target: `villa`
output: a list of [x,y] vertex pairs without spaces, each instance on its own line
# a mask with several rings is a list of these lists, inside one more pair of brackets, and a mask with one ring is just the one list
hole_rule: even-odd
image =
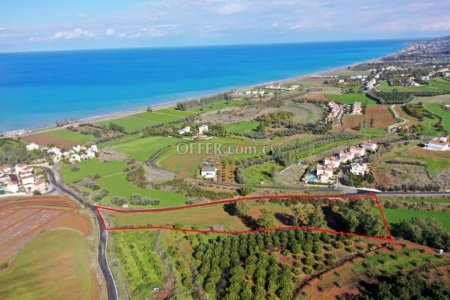
[[39,145],[35,143],[29,143],[31,144],[27,144],[26,147],[27,151],[39,150]]
[[208,125],[201,125],[200,127],[199,125],[198,131],[198,135],[205,135],[206,132],[207,134],[208,130]]
[[365,155],[365,149],[361,147],[355,146],[350,146],[350,152],[354,154],[357,157],[361,157]]
[[442,137],[440,138],[434,138],[425,144],[425,149],[435,151],[445,151],[449,150],[449,145],[447,137]]
[[375,152],[377,150],[378,146],[376,143],[372,142],[370,140],[368,141],[364,141],[361,145],[362,148],[368,151]]
[[333,175],[334,170],[333,169],[331,166],[324,166],[319,164],[319,165],[316,166],[316,175],[319,176],[324,175],[324,174],[329,177],[332,177]]
[[369,172],[369,165],[365,163],[352,163],[351,166],[350,172],[355,175],[363,175]]
[[345,163],[354,159],[355,158],[355,154],[346,150],[341,150],[339,154],[339,158],[341,162]]
[[333,169],[334,167],[334,169],[339,167],[340,165],[340,160],[337,158],[333,156],[329,157],[326,157],[324,160],[324,165],[330,165]]

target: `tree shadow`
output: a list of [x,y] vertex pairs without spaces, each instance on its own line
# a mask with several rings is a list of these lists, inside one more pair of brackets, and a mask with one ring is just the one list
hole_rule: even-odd
[[286,213],[275,213],[275,218],[285,225],[288,226],[292,226],[296,225],[295,222],[294,218],[293,216]]
[[345,231],[346,229],[346,222],[344,218],[339,213],[335,212],[329,207],[322,207],[323,212],[325,216],[325,219],[329,228],[336,231]]

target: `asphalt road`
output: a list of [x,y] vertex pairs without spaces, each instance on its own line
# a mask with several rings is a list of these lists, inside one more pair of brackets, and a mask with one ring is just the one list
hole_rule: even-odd
[[81,197],[79,195],[68,189],[59,183],[53,169],[46,167],[48,178],[53,188],[71,197],[77,201],[82,205],[91,210],[94,216],[96,217],[99,228],[99,232],[98,257],[98,262],[104,277],[106,285],[107,291],[107,295],[109,300],[114,300],[118,299],[118,293],[116,284],[107,260],[106,251],[108,239],[108,232],[104,229],[94,206],[87,202]]

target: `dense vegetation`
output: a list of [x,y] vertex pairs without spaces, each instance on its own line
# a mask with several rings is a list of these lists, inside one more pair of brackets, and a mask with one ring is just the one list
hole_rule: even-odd
[[392,226],[392,233],[397,237],[406,239],[414,242],[432,247],[437,248],[448,250],[450,249],[450,235],[442,225],[435,219],[422,216],[418,216],[406,221],[402,221]]
[[427,300],[447,299],[450,297],[450,293],[445,289],[445,285],[439,281],[429,284],[421,275],[416,273],[409,275],[399,273],[392,276],[381,276],[377,278],[378,284],[366,284],[366,290],[361,295],[347,295],[341,298],[344,300],[355,300],[390,299],[418,299]]
[[0,165],[6,164],[10,165],[14,165],[18,163],[23,163],[30,162],[33,158],[37,158],[38,154],[32,152],[28,152],[24,144],[16,139],[6,138],[2,138],[0,141]]

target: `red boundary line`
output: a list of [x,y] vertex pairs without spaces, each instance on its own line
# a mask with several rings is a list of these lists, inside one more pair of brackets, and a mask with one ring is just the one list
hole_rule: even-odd
[[[292,195],[270,196],[264,196],[244,197],[232,199],[227,199],[211,202],[202,203],[173,207],[153,209],[141,209],[131,210],[119,209],[103,206],[96,206],[96,211],[105,230],[110,231],[124,231],[135,230],[158,229],[188,232],[225,234],[242,234],[254,232],[259,232],[274,231],[292,229],[301,229],[313,231],[322,232],[339,235],[351,236],[365,238],[387,241],[393,241],[389,226],[381,206],[381,204],[376,194],[363,194],[361,195],[352,195],[348,196],[334,195]],[[176,228],[164,226],[151,226],[129,227],[108,227],[101,212],[101,210],[111,211],[121,213],[144,213],[146,212],[153,213],[177,210],[220,204],[233,203],[233,202],[278,199],[294,199],[317,198],[352,199],[367,198],[372,197],[374,198],[381,215],[388,237],[372,236],[320,228],[304,226],[288,226],[240,231],[225,231],[200,229],[198,230],[183,228]]]

